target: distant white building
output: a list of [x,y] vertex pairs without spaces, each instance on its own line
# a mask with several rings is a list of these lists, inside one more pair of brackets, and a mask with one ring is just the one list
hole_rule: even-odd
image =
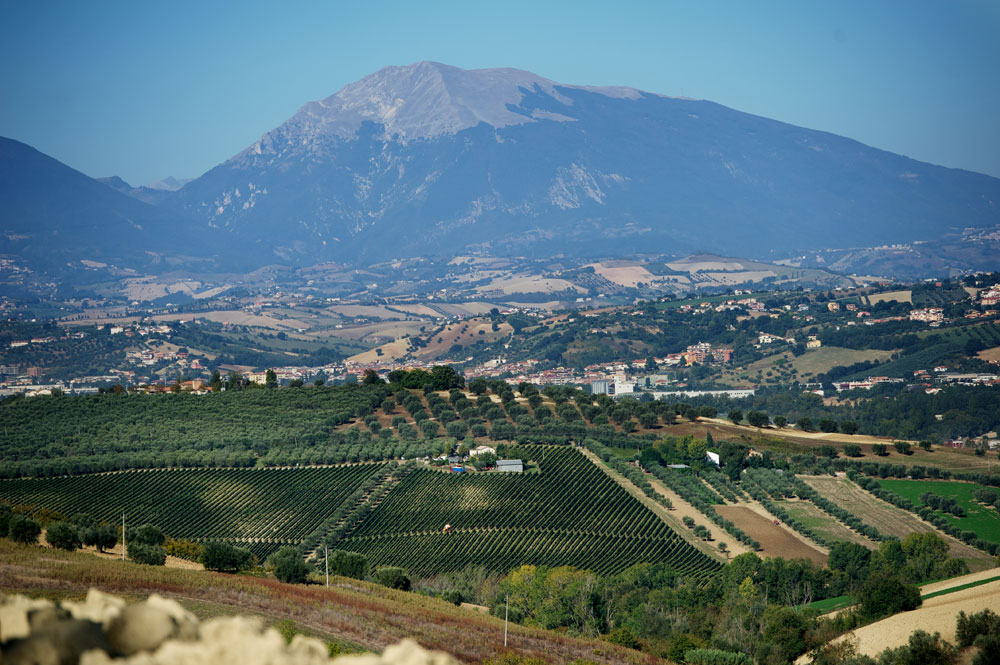
[[719,467],[721,466],[721,462],[719,454],[714,452],[709,451],[706,452],[707,460],[714,464],[715,466]]
[[492,447],[484,445],[481,445],[476,447],[469,451],[469,456],[476,456],[484,454],[496,454],[496,449]]

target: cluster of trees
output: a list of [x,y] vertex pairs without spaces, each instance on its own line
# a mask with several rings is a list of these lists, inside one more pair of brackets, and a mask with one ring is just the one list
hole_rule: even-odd
[[[811,429],[816,422],[838,423],[837,428],[846,433],[858,431],[874,435],[941,442],[958,437],[976,436],[1000,427],[1000,393],[987,386],[949,386],[936,394],[927,394],[923,391],[905,391],[898,387],[887,386],[892,394],[884,394],[878,390],[865,391],[849,403],[824,404],[822,398],[815,394],[783,389],[761,389],[753,397],[737,400],[720,397],[700,397],[689,400],[694,406],[709,405],[723,412],[755,410],[763,413],[780,414],[803,429]],[[934,417],[940,413],[941,421]]]
[[963,517],[967,514],[965,510],[953,497],[943,497],[928,491],[923,493],[919,496],[919,500],[923,505],[928,506],[934,509],[949,513],[958,517]]

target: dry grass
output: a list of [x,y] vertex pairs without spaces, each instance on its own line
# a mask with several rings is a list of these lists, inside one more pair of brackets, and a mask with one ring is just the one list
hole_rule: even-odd
[[901,290],[876,294],[864,297],[870,305],[874,305],[880,302],[886,302],[894,300],[901,303],[903,302],[912,303],[912,292],[909,290]]
[[[464,663],[477,663],[503,652],[503,621],[476,611],[466,610],[437,599],[392,590],[369,583],[342,578],[331,578],[331,588],[315,585],[291,585],[264,578],[144,566],[134,563],[101,559],[85,553],[44,550],[36,546],[19,545],[0,538],[0,590],[38,597],[82,597],[90,587],[132,598],[144,597],[154,592],[178,600],[200,615],[255,614],[273,623],[287,618],[317,637],[377,651],[406,637],[414,638],[425,647],[449,652]],[[661,663],[660,659],[596,640],[573,638],[563,634],[510,625],[510,653],[540,657],[550,663],[567,663],[580,659],[603,663]]]
[[954,644],[956,640],[956,620],[959,612],[973,613],[988,609],[1000,613],[1000,581],[991,583],[926,600],[918,610],[901,613],[855,630],[849,634],[858,640],[858,652],[875,657],[885,649],[900,646],[906,643],[914,630],[923,630],[931,633],[939,632],[943,639]]

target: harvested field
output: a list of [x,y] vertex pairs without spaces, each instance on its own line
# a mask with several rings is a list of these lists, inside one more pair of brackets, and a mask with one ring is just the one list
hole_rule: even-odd
[[597,274],[614,283],[629,287],[636,287],[638,283],[650,284],[661,279],[651,273],[642,265],[637,263],[629,265],[617,265],[618,262],[608,262],[590,264],[584,267],[592,267]]
[[912,303],[912,292],[909,290],[901,290],[870,295],[865,298],[871,306],[881,302],[886,302],[894,300],[901,303],[903,302]]
[[932,633],[938,631],[943,639],[954,644],[956,640],[956,619],[959,612],[973,613],[988,609],[1000,613],[1000,580],[950,594],[928,599],[916,610],[895,615],[848,633],[857,639],[859,653],[875,657],[886,648],[904,645],[913,631],[920,629]]
[[808,500],[799,501],[784,500],[778,502],[794,519],[826,538],[833,541],[841,541],[859,544],[873,550],[878,548],[879,544],[853,531],[830,515],[824,512]]
[[775,525],[773,519],[766,517],[753,508],[745,505],[715,506],[718,513],[735,524],[760,544],[763,550],[758,554],[763,557],[806,558],[820,565],[825,565],[827,561],[827,554],[808,544],[782,525]]
[[975,356],[984,361],[996,364],[1000,364],[1000,346],[996,346],[979,352]]
[[799,476],[802,480],[817,490],[820,494],[873,526],[882,533],[903,538],[911,532],[935,532],[950,543],[949,555],[965,560],[971,572],[979,571],[994,566],[992,558],[986,553],[971,547],[941,532],[915,515],[885,502],[875,497],[847,479],[825,476]]

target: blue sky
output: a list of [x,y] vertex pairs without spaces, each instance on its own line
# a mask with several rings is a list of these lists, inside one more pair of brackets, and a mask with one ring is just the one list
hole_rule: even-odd
[[167,176],[194,177],[227,159],[291,116],[304,102],[325,97],[380,67],[431,59],[465,68],[509,66],[526,69],[563,83],[631,86],[658,93],[707,99],[747,112],[842,135],[925,161],[1000,176],[1000,0],[922,0],[806,2],[665,2],[385,2],[25,2],[2,0],[0,16],[0,135],[21,140],[91,176],[120,175],[135,185]]

